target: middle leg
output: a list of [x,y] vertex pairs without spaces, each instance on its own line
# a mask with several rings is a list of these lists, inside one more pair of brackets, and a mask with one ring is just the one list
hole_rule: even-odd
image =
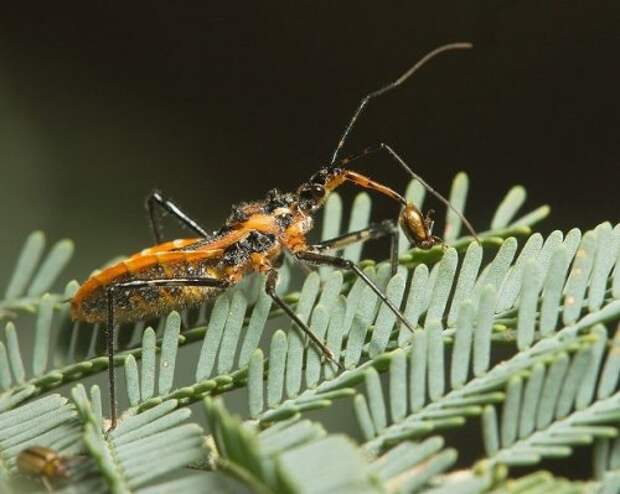
[[312,251],[302,251],[295,254],[300,261],[318,265],[328,265],[352,271],[365,282],[390,309],[396,316],[410,331],[414,332],[414,329],[401,312],[386,296],[380,288],[353,262],[349,260]]
[[398,229],[394,221],[390,220],[386,220],[381,222],[371,224],[366,228],[356,231],[347,233],[321,242],[313,246],[314,251],[322,253],[339,249],[358,242],[364,242],[389,236],[390,238],[390,254],[391,272],[392,276],[396,274],[398,263],[398,245],[399,240]]

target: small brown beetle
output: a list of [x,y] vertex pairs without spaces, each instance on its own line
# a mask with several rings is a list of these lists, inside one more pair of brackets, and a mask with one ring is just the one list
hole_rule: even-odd
[[44,485],[48,492],[53,492],[52,486],[50,481],[59,478],[68,478],[68,471],[67,458],[61,455],[56,451],[50,448],[41,446],[32,446],[23,450],[17,455],[16,464],[18,471],[23,475],[35,477],[39,477]]

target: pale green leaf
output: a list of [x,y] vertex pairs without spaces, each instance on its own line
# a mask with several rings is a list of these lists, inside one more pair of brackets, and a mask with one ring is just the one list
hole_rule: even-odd
[[451,290],[458,261],[458,256],[455,249],[449,248],[444,254],[440,262],[437,274],[437,278],[433,287],[431,297],[431,301],[428,308],[425,321],[425,325],[436,319],[441,319],[445,310]]
[[375,430],[378,434],[387,426],[386,410],[380,378],[376,370],[371,367],[365,372],[366,390],[369,407]]
[[8,322],[5,327],[5,336],[6,338],[8,355],[12,371],[15,381],[19,384],[23,384],[25,381],[25,370],[16,331],[15,326],[12,322]]
[[[305,342],[305,337],[302,332],[293,322],[288,333],[288,354],[286,362],[286,387],[287,395],[291,397],[297,395],[301,387],[303,372],[303,361]],[[304,283],[296,309],[296,313],[303,323],[308,323],[312,309],[318,297],[320,289],[320,276],[314,272],[307,277]]]
[[528,437],[532,432],[536,426],[536,412],[538,409],[538,404],[541,398],[540,394],[543,388],[543,384],[545,377],[545,365],[541,362],[537,362],[532,368],[523,393],[523,402],[519,419],[519,438]]
[[522,281],[525,267],[528,262],[533,259],[537,259],[543,245],[543,237],[539,234],[534,234],[528,238],[514,264],[510,269],[508,274],[501,287],[498,298],[497,312],[506,311],[513,306],[521,290]]
[[172,312],[167,316],[160,358],[160,368],[158,386],[159,393],[164,394],[168,393],[172,387],[178,348],[178,340],[180,332],[181,319],[178,312]]
[[569,264],[568,261],[568,255],[566,247],[562,245],[554,252],[551,258],[546,278],[544,284],[541,309],[540,310],[540,328],[541,336],[546,337],[551,335],[556,327],[561,309],[560,306],[563,288]]
[[426,400],[426,378],[427,356],[427,331],[420,331],[415,333],[412,346],[412,351],[410,352],[409,365],[410,372],[409,377],[409,391],[410,407],[412,411],[417,411],[421,409]]
[[475,310],[473,304],[468,301],[464,301],[461,305],[456,322],[456,327],[451,360],[451,382],[452,388],[457,389],[463,386],[467,379],[471,357],[472,349],[472,344]]
[[35,231],[29,235],[21,251],[15,266],[14,271],[7,286],[5,294],[6,299],[14,299],[24,294],[31,278],[43,254],[45,246],[45,235],[40,231]]
[[491,230],[504,228],[509,225],[511,221],[526,199],[526,190],[521,186],[516,186],[511,188],[502,201],[495,212],[491,224]]
[[269,354],[270,356],[270,362],[268,370],[267,393],[267,403],[269,407],[273,407],[279,403],[282,399],[286,364],[287,350],[288,346],[286,333],[281,330],[277,330],[272,337]]
[[[352,204],[350,220],[348,228],[348,232],[351,232],[363,229],[367,226],[369,222],[372,203],[370,196],[365,192],[357,194]],[[343,257],[356,263],[360,261],[363,245],[360,243],[348,245],[344,250]]]
[[[382,303],[375,321],[375,325],[368,351],[371,358],[384,351],[389,341],[390,335],[396,321],[396,316],[386,304]],[[387,297],[396,307],[400,307],[406,286],[406,274],[398,273],[389,281],[385,293]]]
[[[423,294],[429,279],[429,272],[428,268],[424,263],[415,268],[409,287],[409,293],[405,307],[404,316],[413,327],[417,327],[419,318],[425,309],[423,305]],[[402,346],[413,337],[407,327],[401,324],[399,335],[399,345]]]
[[521,350],[528,348],[533,343],[534,339],[535,328],[537,312],[538,294],[542,284],[542,276],[539,265],[535,259],[530,259],[526,263],[523,269],[523,277],[520,294],[520,301],[518,311],[517,340],[517,347]]
[[493,405],[487,405],[484,409],[482,415],[482,420],[483,442],[487,456],[493,456],[499,451],[499,432],[497,426],[497,416],[495,408]]
[[437,400],[444,394],[445,388],[444,361],[444,350],[442,334],[442,326],[440,320],[434,320],[429,322],[425,331],[427,335],[428,355],[427,359],[428,377],[428,386],[429,398],[433,401]]
[[[463,172],[456,174],[453,180],[450,194],[449,201],[453,208],[460,213],[464,213],[469,184],[468,175]],[[458,214],[451,208],[447,208],[446,215],[446,222],[444,230],[444,242],[449,244],[458,238],[461,232],[462,225],[462,221]]]
[[612,340],[611,340],[607,358],[601,374],[598,390],[598,398],[607,398],[616,390],[620,379],[620,327],[618,327]]
[[475,376],[480,376],[486,372],[490,364],[491,335],[493,320],[493,314],[497,299],[495,287],[489,283],[482,291],[477,312],[473,336],[473,372]]
[[34,349],[33,362],[33,375],[38,377],[42,375],[47,368],[49,354],[50,340],[52,328],[54,303],[50,296],[47,294],[43,296],[39,309],[36,323]]
[[593,231],[589,231],[584,235],[578,250],[575,255],[575,259],[566,284],[565,290],[563,320],[566,325],[575,322],[581,310],[592,268],[596,246],[596,236]]
[[264,291],[265,282],[265,278],[260,276],[259,293],[256,303],[253,308],[249,323],[242,342],[239,359],[239,366],[242,367],[248,364],[251,356],[258,346],[267,320],[272,306],[272,298]]
[[127,392],[130,405],[135,406],[140,402],[140,387],[138,369],[136,361],[133,355],[129,355],[124,363]]
[[72,241],[68,240],[61,240],[53,246],[48,255],[39,268],[30,285],[28,292],[28,296],[36,296],[41,295],[50,289],[60,273],[69,261],[74,251],[74,246]]
[[389,376],[390,413],[392,422],[398,422],[405,417],[407,410],[407,364],[406,353],[401,349],[397,349],[393,354],[390,361]]
[[142,352],[141,375],[141,399],[146,400],[152,397],[154,392],[155,386],[156,362],[156,335],[154,330],[150,326],[143,332],[142,344],[143,352]]
[[248,374],[249,407],[250,417],[256,417],[263,409],[264,404],[263,391],[264,361],[263,352],[258,348],[253,354],[250,360]]
[[457,319],[458,313],[460,309],[460,305],[463,301],[471,296],[471,290],[472,290],[481,265],[483,250],[481,246],[476,242],[472,242],[468,247],[459,272],[456,286],[452,300],[448,318],[448,326],[452,326]]
[[228,295],[221,295],[216,301],[212,311],[207,330],[204,337],[199,360],[197,365],[195,377],[198,382],[210,377],[217,357],[221,339],[225,324],[229,314],[230,303]]
[[501,443],[504,448],[511,446],[514,442],[517,436],[519,414],[521,406],[522,384],[521,376],[515,376],[508,381],[506,392],[506,398],[504,402],[502,410],[501,437]]
[[576,409],[581,409],[590,404],[594,396],[595,389],[603,356],[607,343],[608,338],[606,328],[601,325],[597,325],[592,330],[592,334],[596,339],[592,349],[591,357],[587,371],[583,374],[577,394],[575,404]]
[[536,426],[539,430],[547,427],[553,418],[557,400],[559,396],[564,378],[568,368],[569,360],[568,355],[563,351],[551,364],[547,372],[543,385],[536,418]]
[[233,369],[236,351],[247,307],[247,300],[241,291],[235,291],[232,296],[232,300],[230,306],[230,313],[223,331],[219,352],[217,370],[219,374],[229,373]]
[[[318,384],[320,377],[322,352],[314,345],[307,350],[306,361],[306,385],[310,388],[314,388]],[[315,308],[311,317],[310,327],[314,334],[322,341],[325,339],[329,321],[329,312],[320,302]]]

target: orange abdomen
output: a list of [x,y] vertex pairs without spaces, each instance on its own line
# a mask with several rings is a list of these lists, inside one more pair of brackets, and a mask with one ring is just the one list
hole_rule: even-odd
[[[220,249],[207,249],[192,251],[165,251],[162,245],[146,250],[91,276],[79,289],[74,296],[71,303],[71,312],[73,319],[93,323],[105,322],[107,318],[107,288],[121,282],[136,280],[146,280],[197,277],[202,278],[208,277],[221,279],[224,274],[218,263],[222,253]],[[115,322],[130,322],[154,317],[200,303],[220,292],[218,288],[186,286],[163,287],[159,286],[149,286],[141,288],[128,287],[115,290],[114,309]]]

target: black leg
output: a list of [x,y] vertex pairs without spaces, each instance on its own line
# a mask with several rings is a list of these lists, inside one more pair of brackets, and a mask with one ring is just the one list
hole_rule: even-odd
[[276,286],[278,277],[278,273],[276,270],[272,270],[267,273],[267,279],[265,289],[267,293],[274,301],[295,323],[301,330],[303,330],[328,359],[341,369],[344,367],[336,360],[333,353],[326,344],[317,337],[308,325],[303,322],[284,300],[279,297],[276,292]]
[[394,276],[397,272],[399,256],[399,231],[395,228],[390,237],[390,255],[391,271],[391,275]]
[[396,274],[398,263],[398,230],[394,221],[390,220],[386,220],[379,223],[373,223],[364,229],[344,234],[340,236],[325,240],[313,246],[316,251],[323,252],[340,249],[348,245],[360,242],[364,242],[389,236],[390,238],[390,259],[392,275]]
[[161,243],[163,239],[161,228],[155,206],[157,206],[172,215],[185,226],[192,230],[202,237],[207,237],[210,235],[200,225],[185,213],[173,202],[165,197],[158,191],[154,191],[147,197],[146,206],[149,216],[150,223],[156,243]]
[[301,261],[319,265],[328,265],[343,269],[351,270],[364,281],[391,310],[406,327],[413,332],[414,329],[397,307],[390,301],[382,291],[356,264],[349,260],[310,251],[304,251],[296,253],[296,257]]
[[167,286],[193,286],[212,287],[224,289],[231,285],[226,281],[212,278],[176,278],[170,279],[134,280],[118,283],[108,287],[106,291],[107,301],[107,325],[105,333],[106,341],[106,347],[108,359],[108,374],[110,402],[111,425],[110,430],[113,430],[117,424],[117,410],[115,394],[114,342],[115,316],[114,318],[115,291],[123,289],[138,289],[150,286],[164,287]]
[[339,249],[358,242],[364,242],[369,240],[378,239],[393,234],[397,229],[395,223],[391,220],[387,220],[379,223],[375,223],[371,224],[366,228],[356,231],[343,234],[343,235],[322,241],[312,247],[321,252]]
[[143,288],[151,286],[162,287],[195,286],[202,287],[211,287],[223,289],[230,287],[231,285],[228,281],[215,278],[191,278],[169,278],[146,280],[134,280],[118,283],[113,286],[113,288]]
[[108,380],[110,403],[111,426],[110,430],[116,429],[117,419],[117,408],[115,394],[115,379],[114,356],[114,341],[113,334],[115,326],[114,313],[114,287],[111,287],[106,290],[107,302],[107,325],[105,331],[106,346],[108,361]]

